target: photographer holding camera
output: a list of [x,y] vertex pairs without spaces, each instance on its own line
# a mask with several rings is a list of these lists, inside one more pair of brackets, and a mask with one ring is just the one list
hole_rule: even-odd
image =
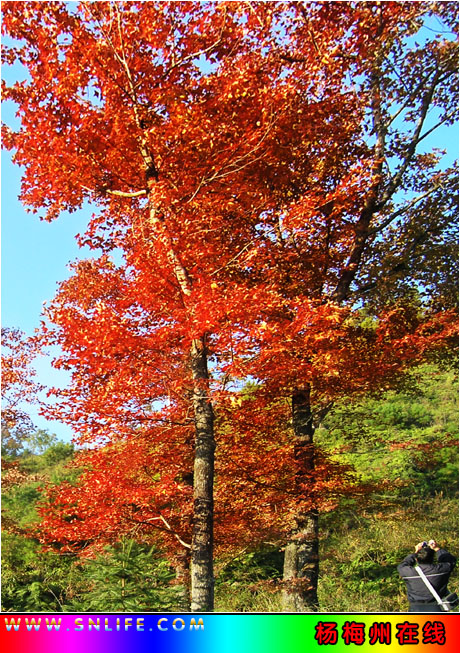
[[[447,585],[452,571],[456,562],[456,558],[445,550],[439,547],[434,539],[427,542],[421,542],[415,546],[415,553],[408,555],[398,567],[398,571],[406,584],[409,603],[409,612],[442,612],[448,610],[449,601],[452,607],[455,603],[456,595],[448,595]],[[435,553],[437,558],[435,562]]]

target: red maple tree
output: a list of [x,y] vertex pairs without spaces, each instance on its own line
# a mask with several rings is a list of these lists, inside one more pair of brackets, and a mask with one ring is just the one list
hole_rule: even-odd
[[[73,370],[72,387],[61,393],[60,417],[72,422],[81,442],[104,441],[120,447],[138,437],[157,444],[140,448],[152,467],[165,469],[160,485],[168,496],[182,497],[173,462],[160,459],[169,441],[182,443],[180,473],[194,480],[194,508],[187,513],[190,527],[192,610],[212,609],[213,484],[216,420],[239,423],[229,384],[255,377],[270,400],[265,415],[278,413],[279,401],[291,406],[294,437],[285,461],[295,507],[282,504],[293,516],[285,579],[306,579],[301,588],[285,597],[288,609],[307,610],[316,604],[318,494],[311,489],[321,465],[313,444],[314,424],[335,398],[386,386],[426,348],[441,345],[452,330],[450,313],[413,315],[405,286],[435,287],[434,263],[426,253],[434,238],[442,252],[451,212],[447,193],[448,173],[439,172],[436,156],[418,155],[417,147],[436,126],[425,126],[430,106],[440,111],[439,125],[452,123],[453,44],[447,38],[414,47],[408,41],[433,14],[450,23],[451,6],[423,8],[413,3],[275,3],[80,3],[74,12],[64,3],[9,3],[4,9],[4,29],[20,43],[5,50],[6,61],[21,60],[31,78],[4,91],[17,104],[22,126],[18,134],[5,133],[5,142],[25,168],[22,199],[35,210],[45,207],[47,220],[90,201],[99,206],[81,240],[104,254],[96,260],[79,263],[48,311],[56,330],[45,333],[50,343],[56,337],[66,353],[57,363]],[[148,519],[168,522],[173,541],[185,540],[185,531],[153,501]],[[378,316],[376,329],[360,328],[356,308],[365,301]],[[113,249],[123,254],[123,265],[116,268],[107,256]],[[286,429],[282,429],[272,452],[283,451]],[[103,451],[92,463],[105,475]],[[223,428],[220,445],[236,444]],[[427,211],[423,226],[417,218],[422,206]],[[277,420],[260,423],[266,434]],[[230,480],[237,469],[223,465]],[[401,89],[397,77],[407,76],[406,87]],[[247,503],[249,512],[257,510],[253,499]],[[97,475],[85,477],[94,488]],[[257,428],[251,443],[257,448]],[[241,455],[250,460],[249,447]]]

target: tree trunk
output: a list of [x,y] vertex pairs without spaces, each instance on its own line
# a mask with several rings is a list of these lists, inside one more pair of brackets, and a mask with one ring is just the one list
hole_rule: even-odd
[[213,425],[214,421],[213,409],[208,392],[208,380],[207,355],[205,342],[204,338],[193,341],[191,352],[191,365],[194,383],[193,394],[193,405],[195,421],[195,432],[194,491],[194,512],[191,554],[191,612],[208,612],[213,610],[214,604],[213,549],[213,500],[214,454],[215,446]]
[[[194,491],[194,503],[190,569],[191,591],[191,601],[190,608],[192,612],[206,612],[213,611],[214,603],[213,550],[213,524],[214,516],[213,503],[214,457],[215,444],[214,435],[214,418],[212,404],[209,395],[209,377],[207,359],[206,336],[192,340],[190,355],[190,364],[193,381],[192,401],[195,424]],[[156,182],[151,175],[149,180],[150,200],[150,209],[149,214],[150,222],[157,236],[162,242],[182,293],[185,297],[190,298],[192,293],[192,282],[175,249],[170,235],[165,225],[163,216],[157,209],[154,190]]]
[[[283,578],[285,585],[283,592],[283,610],[287,612],[308,612],[317,611],[318,607],[317,589],[319,570],[319,556],[318,511],[314,507],[307,512],[299,510],[291,536],[285,551]],[[313,443],[314,429],[310,401],[310,386],[297,390],[292,397],[292,416],[295,441],[294,448],[296,464],[296,483],[298,487],[298,494],[302,495],[304,491],[301,487],[314,469],[314,447]]]

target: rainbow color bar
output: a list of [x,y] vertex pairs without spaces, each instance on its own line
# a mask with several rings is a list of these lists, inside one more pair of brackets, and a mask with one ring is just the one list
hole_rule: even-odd
[[148,652],[175,653],[278,653],[291,652],[296,653],[372,651],[378,652],[411,651],[455,653],[460,639],[460,622],[458,613],[440,614],[392,614],[388,615],[350,614],[164,614],[36,614],[3,614],[1,616],[0,642],[5,653],[89,653]]

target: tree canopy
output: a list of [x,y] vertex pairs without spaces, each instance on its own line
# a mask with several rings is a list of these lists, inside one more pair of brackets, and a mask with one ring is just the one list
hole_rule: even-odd
[[[213,609],[214,484],[221,523],[241,534],[257,511],[266,526],[280,508],[292,566],[284,573],[297,611],[315,606],[317,574],[317,515],[340,489],[334,467],[313,444],[314,430],[334,402],[348,396],[375,393],[394,385],[407,368],[448,348],[455,334],[454,169],[442,165],[442,152],[422,150],[432,133],[455,122],[457,71],[455,3],[82,2],[72,8],[68,3],[10,2],[4,8],[3,30],[14,40],[3,52],[6,63],[20,62],[29,72],[26,80],[5,88],[4,97],[17,102],[20,130],[7,130],[4,141],[24,170],[21,200],[50,221],[89,202],[96,210],[79,242],[93,248],[96,258],[78,262],[47,309],[41,337],[44,344],[59,344],[64,352],[54,364],[72,370],[71,387],[56,391],[61,403],[52,413],[73,425],[79,444],[91,444],[83,486],[60,489],[63,500],[49,506],[47,516],[58,519],[62,542],[81,545],[123,523],[147,523],[191,551],[192,610]],[[241,398],[248,380],[257,384],[251,395]],[[222,454],[215,483],[215,444]],[[231,497],[232,484],[240,487],[240,497]]]

